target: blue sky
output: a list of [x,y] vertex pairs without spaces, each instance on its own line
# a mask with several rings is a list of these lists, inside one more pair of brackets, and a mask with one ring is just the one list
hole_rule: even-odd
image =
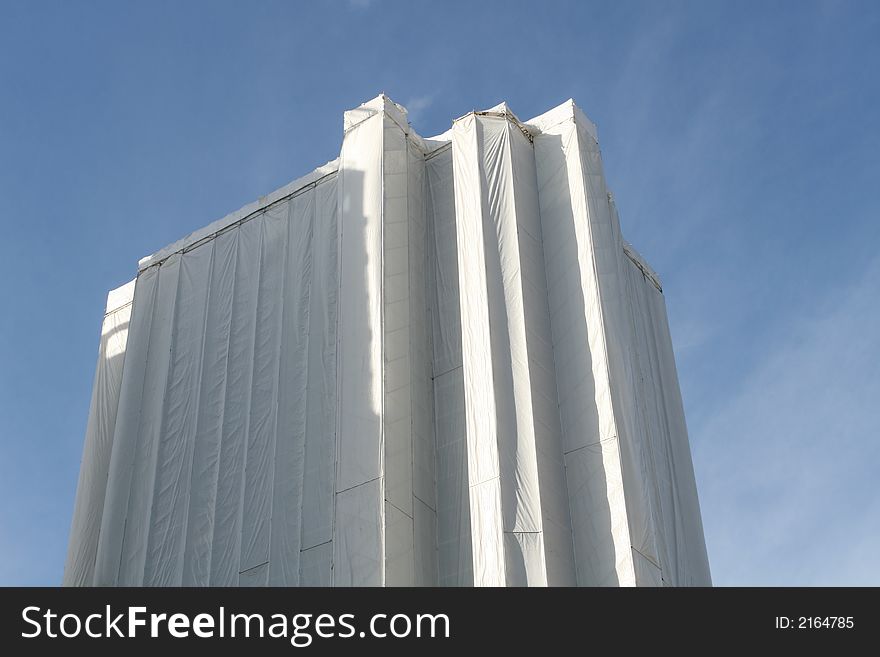
[[717,584],[880,584],[880,255],[880,74],[880,4],[873,2],[470,2],[461,4],[429,2],[50,2],[0,1],[0,291],[0,584],[58,584],[61,578],[106,291],[133,278],[138,259],[337,156],[344,111],[383,91],[410,108],[413,125],[423,136],[443,132],[454,117],[506,100],[524,120],[572,97],[598,125],[607,177],[615,192],[625,235],[663,277],[691,437],[713,577]]

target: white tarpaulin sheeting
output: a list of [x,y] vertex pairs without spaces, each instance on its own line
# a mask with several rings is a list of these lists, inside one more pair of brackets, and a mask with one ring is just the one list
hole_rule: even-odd
[[110,294],[105,315],[65,573],[65,585],[347,586],[352,585],[708,585],[710,578],[688,441],[661,286],[657,275],[622,238],[614,204],[604,179],[595,128],[571,100],[523,125],[504,104],[462,117],[444,134],[426,141],[411,130],[404,109],[383,95],[345,114],[341,158],[140,261],[137,280]]

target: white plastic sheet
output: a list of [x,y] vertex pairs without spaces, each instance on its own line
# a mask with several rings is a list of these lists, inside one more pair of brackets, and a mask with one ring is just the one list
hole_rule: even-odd
[[425,141],[410,128],[405,110],[382,95],[345,115],[341,158],[141,261],[137,280],[110,295],[105,316],[64,582],[68,585],[346,586],[351,585],[708,585],[710,581],[696,489],[660,280],[623,238],[602,169],[595,128],[570,100],[523,125],[504,104],[457,119],[449,132]]

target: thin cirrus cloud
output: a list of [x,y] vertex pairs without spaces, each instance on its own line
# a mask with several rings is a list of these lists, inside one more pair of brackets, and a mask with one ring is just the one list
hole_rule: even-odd
[[808,585],[880,585],[880,491],[875,483],[880,454],[877,428],[880,423],[880,343],[880,309],[876,304],[880,281],[880,257],[875,257],[855,280],[817,300],[810,316],[790,318],[789,333],[768,347],[767,359],[743,379],[739,388],[718,410],[691,425],[709,553],[717,584]]
[[434,95],[422,95],[410,98],[404,105],[406,107],[409,121],[413,124],[417,126],[420,120],[433,103]]

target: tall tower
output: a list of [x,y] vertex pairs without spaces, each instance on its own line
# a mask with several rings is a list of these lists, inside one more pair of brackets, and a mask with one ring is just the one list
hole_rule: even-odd
[[346,113],[340,158],[140,261],[136,280],[109,293],[64,578],[65,585],[398,585],[527,586],[710,585],[697,493],[661,284],[646,262],[622,239],[614,203],[604,179],[595,128],[571,100],[523,124],[505,104],[457,118],[448,132],[428,140],[416,135],[403,108],[382,95]]

